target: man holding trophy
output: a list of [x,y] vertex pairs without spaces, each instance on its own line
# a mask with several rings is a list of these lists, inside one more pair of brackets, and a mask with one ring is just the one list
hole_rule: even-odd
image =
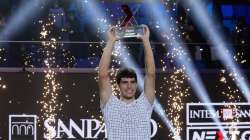
[[[151,128],[150,124],[151,116],[153,109],[153,105],[155,98],[155,66],[153,54],[149,40],[150,33],[149,29],[145,24],[140,26],[128,27],[124,27],[120,28],[112,27],[107,31],[108,40],[103,52],[99,65],[99,85],[100,103],[102,112],[104,116],[105,123],[107,132],[108,140],[149,140],[151,135]],[[109,72],[109,68],[111,61],[112,51],[114,47],[116,40],[130,37],[136,37],[141,39],[144,45],[145,65],[144,92],[135,100],[135,96],[137,89],[137,77],[135,71],[129,68],[120,69],[116,76],[116,81],[120,90],[120,97],[119,99],[112,94],[112,90],[110,82]]]

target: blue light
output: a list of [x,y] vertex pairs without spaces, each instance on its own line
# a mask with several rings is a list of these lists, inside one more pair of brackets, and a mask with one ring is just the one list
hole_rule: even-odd
[[233,15],[233,6],[231,5],[222,5],[221,8],[222,13],[223,17],[232,17]]
[[241,70],[234,60],[232,52],[230,48],[233,47],[228,44],[230,44],[224,38],[223,34],[217,30],[216,25],[209,17],[205,10],[204,5],[205,4],[200,1],[188,0],[186,4],[191,6],[191,13],[193,14],[192,18],[194,19],[200,30],[204,35],[210,41],[213,46],[215,46],[216,52],[217,57],[222,61],[222,63],[227,70],[232,73],[233,78],[235,79],[236,85],[237,85],[248,102],[250,102],[250,93],[249,84]]
[[214,6],[213,8],[213,4],[214,3],[210,2],[207,7],[208,11],[211,16],[213,15],[213,10]]
[[245,5],[236,5],[235,8],[235,16],[237,17],[241,17],[239,16],[243,17],[247,16],[247,6]]
[[226,19],[224,20],[223,21],[224,26],[228,28],[230,31],[231,32],[233,32],[235,29],[235,22],[234,24],[233,20],[228,19],[227,21]]

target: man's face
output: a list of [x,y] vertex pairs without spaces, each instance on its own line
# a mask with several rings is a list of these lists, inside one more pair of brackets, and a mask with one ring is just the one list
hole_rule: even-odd
[[121,96],[126,99],[130,99],[135,97],[135,95],[137,87],[137,83],[135,79],[136,78],[121,78],[121,80],[119,84],[119,87],[121,92]]

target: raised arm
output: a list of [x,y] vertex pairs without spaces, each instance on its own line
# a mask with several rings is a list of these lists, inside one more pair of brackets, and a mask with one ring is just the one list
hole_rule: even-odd
[[98,75],[99,79],[98,85],[99,83],[99,87],[100,101],[102,106],[104,106],[108,100],[111,94],[112,94],[112,90],[110,82],[109,72],[109,68],[111,61],[112,51],[114,47],[115,42],[116,40],[114,31],[114,27],[112,27],[108,30],[107,34],[108,36],[108,40],[106,46],[103,50],[103,52],[99,65],[99,71]]
[[150,33],[149,29],[145,24],[144,31],[145,33],[141,38],[143,42],[144,47],[145,65],[145,71],[144,88],[144,93],[148,99],[151,104],[153,104],[155,97],[155,65],[154,58],[151,46],[149,41],[149,37]]

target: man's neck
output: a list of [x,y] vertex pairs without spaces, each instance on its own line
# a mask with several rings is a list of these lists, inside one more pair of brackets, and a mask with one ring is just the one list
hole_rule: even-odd
[[121,96],[120,95],[120,100],[128,104],[134,101],[136,99],[134,97],[129,99],[125,98]]

